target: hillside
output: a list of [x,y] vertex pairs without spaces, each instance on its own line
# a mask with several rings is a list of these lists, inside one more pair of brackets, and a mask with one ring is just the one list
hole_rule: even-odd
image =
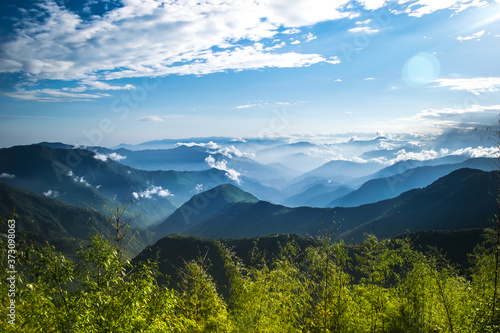
[[405,231],[430,230],[445,230],[489,227],[488,220],[494,216],[498,191],[500,184],[496,172],[488,172],[472,169],[461,169],[441,178],[425,188],[408,191],[394,198],[371,204],[348,208],[317,208],[305,207],[291,208],[262,201],[256,203],[246,202],[231,203],[211,217],[203,217],[203,221],[197,220],[197,224],[184,231],[183,234],[209,238],[240,238],[253,237],[276,233],[296,233],[302,235],[318,235],[334,221],[337,236],[352,242],[359,242],[365,232],[372,232],[379,237],[392,237]]
[[[55,246],[57,250],[61,251],[68,256],[75,256],[80,247],[85,244],[89,238],[95,234],[103,235],[108,237],[114,235],[115,231],[102,215],[90,210],[76,207],[66,204],[48,197],[17,188],[4,183],[0,182],[0,217],[8,217],[12,212],[13,206],[17,215],[16,219],[16,231],[18,235],[26,234],[27,238],[39,244],[43,244],[47,241]],[[144,231],[138,232],[132,229],[129,233],[129,237],[124,241],[129,244],[126,248],[127,256],[133,256],[140,252],[151,240],[152,233]],[[130,240],[131,235],[135,235],[134,239]]]
[[305,206],[314,207],[327,207],[332,201],[345,196],[353,190],[345,186],[339,185],[326,185],[322,183],[317,183],[309,188],[303,192],[292,196],[283,201],[282,204],[289,207]]
[[395,197],[404,192],[417,188],[422,188],[431,184],[438,179],[456,170],[463,168],[474,168],[486,171],[496,170],[495,160],[486,158],[476,158],[467,160],[463,162],[455,164],[447,164],[431,166],[423,166],[409,169],[401,173],[387,177],[369,180],[358,189],[349,193],[344,196],[334,200],[327,205],[329,207],[335,207],[339,206],[346,207],[353,207],[386,199]]
[[[185,262],[198,259],[200,257],[205,257],[209,272],[216,282],[219,290],[227,297],[228,293],[227,287],[229,283],[225,271],[222,259],[218,250],[216,240],[198,238],[198,237],[175,235],[170,235],[159,240],[153,245],[148,246],[139,254],[133,259],[132,264],[143,262],[158,260],[158,267],[161,273],[169,277],[166,279],[160,279],[160,283],[169,283],[171,287],[176,287],[176,283],[179,282],[178,270],[184,266]],[[287,242],[293,241],[303,249],[319,244],[316,240],[295,235],[270,235],[258,238],[238,239],[224,239],[219,241],[227,247],[231,248],[238,257],[242,259],[245,265],[255,265],[256,263],[252,258],[252,250],[257,249],[266,253],[266,259],[271,260],[278,255],[281,249]]]
[[499,197],[500,180],[498,172],[485,172],[474,169],[460,169],[438,180],[431,185],[423,189],[414,191],[414,195],[396,205],[379,217],[343,233],[341,237],[357,242],[361,240],[365,233],[373,233],[379,237],[392,237],[405,231],[432,230],[456,230],[472,228],[485,228],[494,226],[493,219],[498,212],[497,198]]
[[[150,261],[157,261],[159,270],[165,276],[158,281],[175,288],[180,280],[178,273],[186,263],[200,258],[204,258],[209,274],[214,278],[218,290],[226,297],[230,294],[227,288],[229,281],[226,274],[221,256],[217,246],[217,241],[232,250],[245,266],[259,266],[262,262],[252,256],[256,253],[263,255],[267,263],[272,262],[280,253],[285,244],[292,242],[300,248],[301,252],[297,253],[297,257],[303,257],[308,247],[317,247],[321,244],[317,238],[305,237],[294,234],[274,234],[260,237],[239,239],[221,239],[217,240],[207,239],[192,236],[170,235],[159,240],[154,244],[148,246],[132,260],[133,264]],[[412,247],[417,251],[429,254],[434,254],[436,250],[455,265],[464,271],[470,267],[469,256],[477,245],[484,241],[484,229],[466,229],[451,231],[421,231],[413,233],[405,233],[395,237],[408,239]],[[351,259],[349,267],[349,274],[359,277],[353,268],[357,266],[355,260],[356,254],[360,254],[361,248],[360,244],[348,245],[348,252]]]
[[345,183],[354,178],[358,178],[372,174],[382,169],[383,165],[379,163],[360,163],[349,161],[333,160],[311,171],[304,174],[296,179],[298,181],[308,178],[327,179],[338,182]]
[[[175,211],[175,209],[188,200],[202,188],[210,188],[229,182],[238,183],[230,179],[226,170],[212,169],[201,171],[147,171],[131,168],[113,160],[109,155],[99,154],[83,149],[57,149],[41,145],[32,145],[28,146],[18,146],[0,150],[0,171],[8,176],[1,179],[7,183],[40,194],[45,194],[63,202],[81,207],[94,202],[97,207],[106,206],[117,206],[126,201],[134,200],[137,204],[132,207],[132,214],[140,217],[133,221],[139,227],[146,227],[160,222]],[[258,182],[241,176],[241,186],[266,200],[271,200],[280,195],[279,191],[262,185]]]
[[180,207],[170,216],[163,222],[156,226],[153,230],[159,238],[172,233],[182,233],[191,228],[207,220],[221,212],[225,208],[235,203],[239,202],[254,203],[258,202],[257,198],[249,193],[243,191],[234,185],[228,184],[223,184],[201,193],[194,196]]

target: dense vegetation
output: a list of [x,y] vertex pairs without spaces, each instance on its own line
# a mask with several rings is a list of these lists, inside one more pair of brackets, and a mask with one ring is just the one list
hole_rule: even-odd
[[[83,208],[73,206],[46,196],[35,193],[0,182],[0,216],[7,216],[14,207],[17,213],[16,222],[16,234],[29,242],[34,242],[41,246],[48,241],[58,251],[69,257],[75,257],[77,250],[82,246],[86,246],[90,237],[96,233],[106,237],[116,234],[114,227],[106,220],[110,214],[114,213],[102,206],[103,214],[93,207],[101,207],[98,202]],[[134,257],[143,250],[146,245],[150,243],[153,237],[153,233],[145,230],[134,229],[127,233],[126,238],[127,246],[124,250],[127,257]],[[127,211],[128,206],[123,206],[120,213],[132,222],[134,218],[130,216]]]
[[[351,332],[498,332],[500,328],[500,306],[498,298],[499,235],[497,231],[490,231],[484,243],[478,246],[471,255],[472,268],[466,272],[459,272],[440,255],[414,250],[407,239],[379,240],[369,234],[356,252],[341,241],[332,243],[327,236],[312,245],[301,248],[293,239],[281,245],[277,255],[272,257],[257,248],[252,252],[252,265],[245,265],[225,243],[218,242],[217,250],[221,257],[228,283],[228,294],[223,296],[208,272],[210,262],[202,252],[198,259],[186,262],[177,272],[179,282],[175,289],[158,283],[158,263],[146,260],[132,264],[124,258],[119,238],[109,240],[95,235],[87,247],[81,250],[78,259],[69,259],[55,252],[51,246],[36,248],[17,241],[16,266],[15,326],[9,325],[6,311],[11,299],[7,293],[10,283],[5,250],[1,252],[2,310],[1,331],[30,332]],[[2,237],[2,249],[8,248],[8,237]]]

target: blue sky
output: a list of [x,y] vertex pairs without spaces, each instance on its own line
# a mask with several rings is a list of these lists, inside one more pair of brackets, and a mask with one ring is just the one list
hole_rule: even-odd
[[20,8],[17,0],[8,0],[1,3],[0,72],[0,147],[47,141],[61,141],[66,143],[111,146],[121,143],[138,143],[154,139],[211,136],[251,137],[264,136],[334,136],[340,133],[414,133],[441,132],[451,128],[492,125],[497,122],[500,109],[500,2],[485,0],[357,0],[301,0],[165,1],[143,0],[103,1],[25,1]]

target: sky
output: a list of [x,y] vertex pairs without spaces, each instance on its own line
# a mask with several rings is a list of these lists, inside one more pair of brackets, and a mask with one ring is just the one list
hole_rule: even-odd
[[112,147],[121,143],[135,144],[156,139],[218,136],[239,137],[280,136],[333,138],[340,133],[437,133],[452,129],[497,125],[500,105],[500,0],[230,0],[169,0],[85,0],[29,1],[3,0],[0,7],[0,148],[49,140],[71,144]]

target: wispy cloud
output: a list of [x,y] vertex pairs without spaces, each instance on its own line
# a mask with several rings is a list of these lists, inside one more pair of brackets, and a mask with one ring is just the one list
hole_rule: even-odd
[[81,85],[75,88],[70,88],[66,87],[62,89],[63,91],[76,92],[82,92],[88,90],[133,90],[137,88],[131,84],[127,84],[123,86],[113,85],[103,82],[99,81],[85,80],[81,80]]
[[500,109],[500,105],[486,106],[474,105],[469,108],[459,109],[450,108],[438,109],[428,109],[421,111],[418,115],[419,118],[436,118],[448,116],[453,115],[459,115],[481,113],[487,111],[497,113]]
[[33,90],[20,90],[13,92],[0,92],[0,96],[1,95],[7,96],[19,100],[27,101],[48,102],[57,102],[80,101],[92,101],[98,98],[110,96],[109,94],[100,93],[96,94],[85,94],[70,92],[54,89],[35,89]]
[[449,89],[453,90],[466,90],[474,94],[478,95],[482,93],[490,93],[499,91],[500,87],[500,77],[480,77],[476,78],[471,78],[467,79],[463,78],[453,79],[437,79],[433,81],[439,86],[451,88]]
[[194,146],[201,147],[202,147],[210,149],[217,149],[221,147],[216,143],[212,141],[207,142],[209,143],[198,143],[194,142],[186,143],[182,143],[180,142],[176,144],[177,147],[181,146],[192,147],[196,147]]
[[384,6],[386,2],[386,0],[358,0],[358,2],[362,4],[367,10],[373,10],[378,9]]
[[235,107],[238,109],[243,109],[252,108],[258,105],[259,104],[247,104],[243,105],[239,105]]
[[404,0],[399,3],[409,3],[405,11],[410,16],[421,17],[424,15],[430,14],[436,11],[446,9],[450,9],[455,12],[460,12],[468,8],[473,7],[483,7],[489,4],[488,2],[481,0],[443,0],[439,1],[431,0],[420,0],[413,2],[406,0]]
[[[229,2],[218,5],[206,2],[177,2],[168,4],[153,0],[131,1],[100,16],[94,15],[86,19],[50,0],[31,9],[32,14],[18,22],[15,37],[3,45],[3,55],[0,61],[0,73],[24,73],[32,81],[47,79],[68,81],[79,80],[81,85],[75,88],[65,88],[65,92],[80,92],[91,89],[106,90],[127,90],[136,88],[130,85],[118,86],[103,82],[110,79],[179,74],[205,74],[229,70],[239,70],[269,67],[303,67],[328,60],[317,54],[302,54],[293,52],[277,53],[264,49],[259,50],[252,46],[239,46],[241,40],[262,41],[267,40],[278,34],[281,26],[289,27],[282,33],[298,33],[301,26],[308,26],[324,21],[346,17],[343,7],[349,0],[333,2],[321,0],[298,0],[291,6],[285,0],[275,0],[264,2]],[[55,98],[70,97],[80,100],[87,100],[97,96],[52,96],[46,98],[33,91],[10,96],[15,98],[54,102]],[[212,51],[215,46],[224,51]],[[307,39],[311,41],[315,37],[307,35]],[[147,34],[143,28],[147,24]]]
[[498,114],[500,111],[500,105],[483,106],[479,105],[472,105],[471,107],[434,109],[427,109],[423,110],[411,118],[400,118],[395,121],[411,124],[418,124],[432,128],[448,128],[464,126],[466,124],[477,124],[481,123],[486,124],[494,123]]
[[292,29],[287,29],[281,32],[283,34],[297,34],[301,32],[301,30],[296,28],[290,28]]
[[0,176],[0,178],[12,179],[15,178],[15,175],[7,173],[1,173]]
[[498,147],[484,147],[480,146],[478,147],[469,147],[457,150],[451,153],[451,155],[464,155],[468,156],[472,158],[478,158],[482,157],[493,158],[497,158],[500,156]]
[[288,106],[292,104],[293,103],[287,102],[273,102],[275,103],[260,101],[253,103],[239,105],[234,107],[237,109],[247,109],[256,107],[260,107],[279,106]]
[[482,30],[472,35],[462,37],[462,36],[457,37],[457,41],[458,40],[461,42],[469,40],[475,40],[480,41],[481,37],[484,35],[485,31],[486,30]]
[[164,121],[162,117],[158,116],[145,116],[137,119],[137,121],[148,122],[162,122]]
[[371,34],[378,33],[380,30],[366,26],[362,26],[364,27],[358,27],[349,29],[348,31],[352,33],[362,33]]
[[[58,89],[44,89],[22,90],[0,93],[19,100],[46,102],[67,101],[90,101],[110,95],[101,93],[89,94],[84,92],[90,90],[114,91],[136,89],[132,84],[120,85],[109,83],[113,79],[178,75],[201,75],[219,72],[272,68],[284,68],[305,67],[320,63],[338,64],[341,60],[316,53],[299,53],[293,43],[287,49],[279,39],[284,34],[299,34],[304,27],[309,27],[321,22],[356,17],[360,14],[350,0],[304,0],[232,1],[220,3],[208,1],[186,1],[126,0],[121,5],[102,14],[89,12],[81,15],[64,7],[54,0],[39,2],[21,19],[16,23],[12,37],[1,45],[0,73],[19,73],[31,84],[46,80],[72,81],[74,85]],[[482,0],[420,0],[414,1],[400,0],[401,11],[396,12],[418,17],[445,8],[457,12],[472,6],[481,7],[487,3]],[[385,6],[390,2],[385,0],[356,0],[366,10],[375,10]],[[359,21],[350,32],[377,33],[379,28],[370,26],[371,21]],[[301,38],[306,42],[316,39],[316,35],[309,33]],[[255,43],[248,46],[248,41]]]
[[309,32],[305,37],[306,38],[305,42],[309,42],[313,40],[317,39],[317,35],[316,37],[313,33]]
[[40,116],[35,116],[17,115],[0,115],[0,118],[27,118],[44,119],[53,119],[56,117]]

